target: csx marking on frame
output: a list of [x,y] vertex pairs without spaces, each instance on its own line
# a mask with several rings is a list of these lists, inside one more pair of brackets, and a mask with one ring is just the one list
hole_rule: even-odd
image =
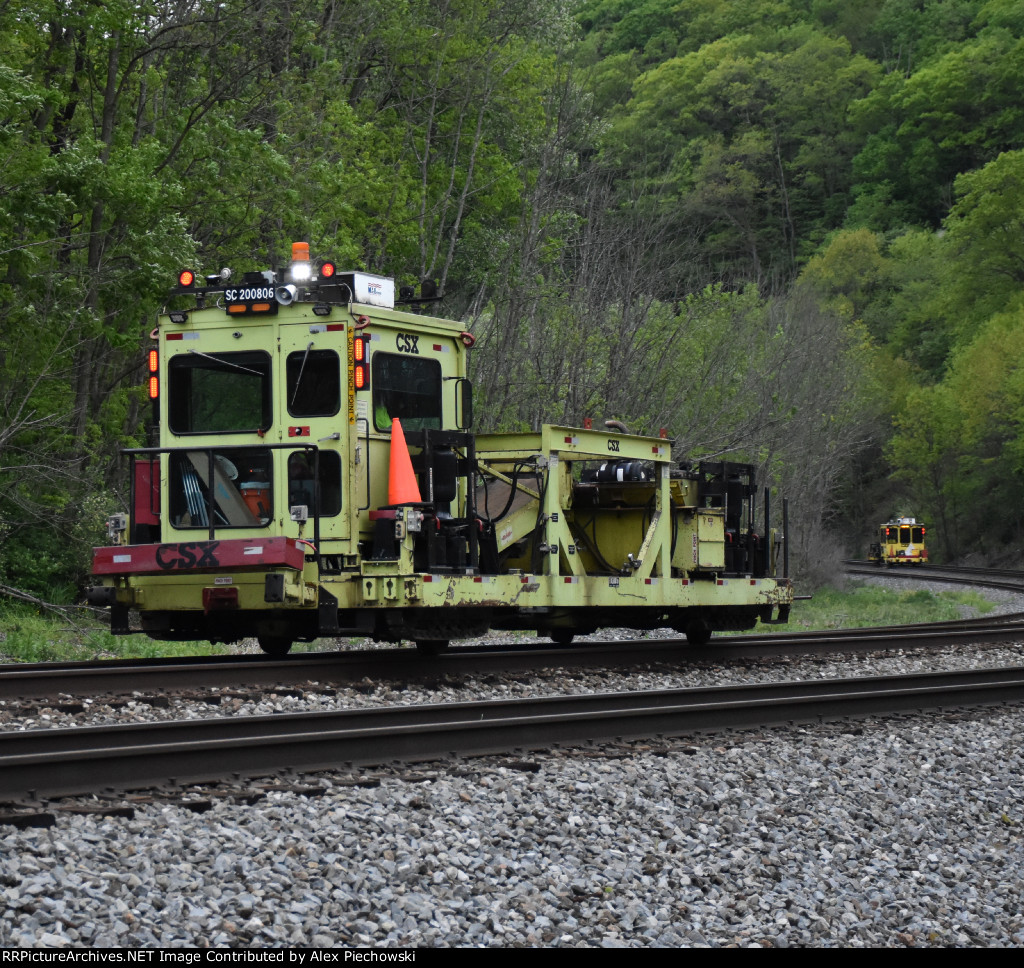
[[160,545],[156,551],[156,561],[159,567],[164,570],[187,570],[204,567],[218,567],[221,563],[214,553],[220,542],[212,541]]

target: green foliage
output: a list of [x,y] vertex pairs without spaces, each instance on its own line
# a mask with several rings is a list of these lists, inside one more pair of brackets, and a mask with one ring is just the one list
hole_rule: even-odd
[[206,0],[175,8],[85,0],[16,0],[0,7],[0,572],[0,580],[59,597],[80,584],[107,494],[121,473],[115,450],[138,439],[145,407],[135,387],[152,318],[177,267],[252,269],[284,259],[295,238],[347,265],[410,280],[433,276],[449,295],[442,312],[475,318],[477,399],[482,424],[510,429],[608,414],[643,430],[673,427],[682,449],[744,455],[830,513],[855,462],[881,477],[884,451],[901,486],[935,518],[951,555],[986,529],[969,504],[987,490],[1016,508],[1024,466],[1016,331],[1024,269],[1024,117],[1018,90],[1024,69],[1024,16],[1017,0],[641,0],[589,0],[574,6],[534,0],[349,0],[323,4]]
[[755,35],[764,39],[770,47],[770,35],[799,23],[809,23],[806,0],[682,0],[676,8],[683,25],[683,48],[692,51],[719,38],[737,34]]
[[1024,35],[1024,8],[1015,0],[989,0],[981,6],[976,19],[976,23],[982,26],[999,27],[1007,30],[1018,36]]
[[844,318],[861,320],[878,291],[888,282],[881,238],[866,229],[839,232],[833,236],[818,254],[809,259],[800,276],[801,283],[813,289],[823,304]]
[[639,172],[650,185],[664,185],[664,204],[678,213],[679,230],[699,236],[719,272],[728,276],[759,281],[789,277],[800,257],[843,219],[850,190],[850,161],[860,146],[846,123],[847,105],[869,92],[878,72],[868,59],[853,53],[846,39],[831,37],[805,24],[766,33],[730,34],[652,68],[636,80],[632,99],[617,114],[605,147],[608,158],[634,175]]
[[853,50],[877,58],[876,38],[879,31],[879,13],[889,8],[892,0],[861,0],[857,3],[850,3],[845,0],[813,0],[811,8],[814,19],[830,32],[845,37],[850,43]]
[[956,176],[994,160],[1001,152],[1024,146],[1024,108],[1020,102],[1018,80],[1024,67],[1024,40],[1004,28],[991,28],[925,63],[907,77],[893,73],[858,105],[852,114],[857,127],[867,138],[854,163],[859,204],[852,209],[848,222],[880,229],[899,228],[909,223],[937,226],[950,210]]
[[[1024,498],[1024,469],[1019,442],[1024,434],[1021,363],[1024,358],[1021,288],[1023,251],[1018,243],[1024,217],[1024,152],[1005,152],[984,167],[957,178],[958,198],[945,222],[946,233],[909,232],[894,239],[885,255],[883,278],[889,279],[888,292],[879,289],[867,311],[875,313],[877,335],[887,340],[889,352],[918,366],[925,384],[896,402],[895,432],[886,450],[898,480],[906,483],[916,508],[937,526],[948,557],[972,549],[995,555],[1014,551],[1024,529],[1018,509]],[[1002,507],[997,526],[991,519],[991,506]]]
[[941,235],[930,231],[912,230],[893,239],[888,251],[888,291],[881,291],[871,310],[879,337],[887,341],[892,355],[910,361],[928,382],[940,379],[946,367],[955,338],[957,320],[949,315],[947,305],[947,287],[953,277],[948,244]]
[[[927,4],[915,0],[884,0],[873,19],[864,18],[871,25],[864,40],[871,55],[885,64],[887,71],[908,74],[940,53],[974,36],[975,20],[985,0],[931,0]],[[846,5],[859,11],[860,5]]]
[[139,381],[145,335],[179,266],[216,271],[227,263],[240,272],[286,258],[290,241],[301,238],[342,263],[407,278],[436,277],[444,290],[478,287],[485,258],[507,245],[546,121],[543,97],[553,80],[553,52],[567,42],[572,24],[565,12],[541,0],[408,0],[404,2],[262,3],[257,17],[245,0],[203,1],[174,10],[127,3],[13,2],[0,9],[0,257],[0,525],[8,539],[0,558],[0,578],[41,592],[47,582],[74,587],[83,579],[89,551],[80,509],[121,472],[113,452],[140,431],[140,399],[129,389]]
[[895,433],[888,445],[888,456],[896,470],[895,477],[907,483],[914,506],[921,509],[921,517],[932,522],[943,543],[946,557],[953,557],[960,548],[961,532],[968,533],[965,515],[970,509],[979,484],[966,473],[970,465],[970,455],[964,439],[959,402],[948,386],[939,385],[915,389],[909,394],[902,409],[895,419]]
[[657,49],[647,61],[663,59],[675,53],[675,46],[678,40],[680,18],[672,5],[664,0],[647,0],[637,3],[626,0],[590,0],[581,5],[575,17],[587,35],[583,54],[595,59],[616,58],[625,53],[642,52],[658,37]]
[[950,246],[943,236],[929,231],[911,230],[887,242],[883,235],[862,228],[844,230],[834,234],[818,254],[810,259],[799,277],[799,284],[814,294],[819,304],[847,318],[863,321],[872,339],[885,348],[891,357],[907,362],[926,379],[940,380],[956,339],[957,322],[949,310],[949,287],[956,283],[950,272]]
[[946,221],[951,264],[954,260],[958,268],[948,287],[949,315],[958,319],[957,333],[970,337],[975,327],[974,321],[1004,309],[1018,298],[1024,283],[1024,150],[1003,153],[982,168],[959,175],[955,186],[958,199]]

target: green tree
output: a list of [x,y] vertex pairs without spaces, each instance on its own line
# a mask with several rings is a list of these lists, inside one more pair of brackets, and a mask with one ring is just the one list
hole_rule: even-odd
[[993,27],[921,65],[911,76],[892,74],[850,112],[854,125],[866,140],[854,163],[858,200],[849,213],[848,224],[863,224],[882,231],[910,224],[937,227],[953,206],[955,177],[994,160],[1001,152],[1022,147],[1024,110],[1020,103],[1018,80],[1024,67],[1024,40],[1007,29]]
[[541,0],[405,0],[401,3],[305,0],[187,0],[98,3],[93,0],[16,1],[0,7],[0,239],[0,525],[9,562],[18,536],[49,529],[62,540],[86,540],[75,528],[89,496],[118,479],[115,451],[139,430],[141,349],[165,290],[180,266],[246,269],[287,258],[289,241],[306,238],[323,254],[403,279],[433,276],[456,292],[453,312],[473,299],[484,252],[499,254],[508,244],[544,123],[544,94],[552,76],[552,57],[572,26],[566,13]]
[[[923,3],[913,0],[886,0],[876,7],[874,16],[861,19],[867,28],[862,38],[864,52],[884,64],[887,71],[907,76],[938,54],[974,36],[976,32],[975,21],[985,0],[933,0]],[[839,4],[853,20],[863,13],[861,5]]]
[[818,254],[809,259],[800,276],[800,284],[816,293],[821,304],[843,318],[851,320],[862,320],[877,295],[878,289],[886,285],[888,276],[881,237],[865,229],[838,232]]
[[915,509],[920,508],[919,516],[926,520],[936,529],[946,557],[951,560],[963,551],[962,538],[966,532],[965,512],[969,509],[976,487],[965,470],[969,462],[968,450],[962,435],[962,415],[958,401],[949,386],[941,385],[917,388],[909,394],[904,407],[895,420],[895,432],[887,447],[887,457],[895,468],[894,477],[907,485]]
[[957,268],[948,285],[950,314],[960,318],[959,331],[969,337],[973,334],[979,320],[1001,310],[1017,299],[1024,284],[1024,150],[1003,153],[984,167],[959,176],[955,184],[958,199],[945,222],[948,245]]
[[915,496],[947,533],[941,535],[948,554],[962,554],[971,549],[993,556],[1014,550],[1024,532],[1024,443],[1024,311],[1019,302],[1013,310],[995,315],[976,331],[972,340],[954,353],[946,379],[941,384],[912,393],[897,420],[897,432],[889,451],[899,477],[909,483]]
[[646,178],[650,186],[666,185],[665,201],[678,211],[679,231],[702,239],[712,265],[727,278],[747,279],[779,287],[790,277],[799,261],[843,218],[851,187],[850,162],[858,147],[845,121],[848,104],[870,91],[877,71],[868,60],[851,52],[849,43],[801,25],[769,34],[733,35],[708,43],[695,52],[666,61],[637,79],[632,100],[619,112],[605,149],[609,160]]

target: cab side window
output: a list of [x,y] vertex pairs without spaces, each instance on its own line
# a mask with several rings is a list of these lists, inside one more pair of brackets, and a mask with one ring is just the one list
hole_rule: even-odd
[[[290,508],[299,505],[306,505],[311,516],[316,510],[313,454],[299,450],[288,457],[288,503]],[[327,517],[335,516],[340,513],[342,505],[341,494],[341,463],[339,454],[331,451],[321,451],[319,455],[320,516]]]
[[378,431],[389,432],[393,418],[399,418],[404,431],[411,431],[442,428],[442,408],[441,397],[442,381],[441,366],[439,360],[378,352],[372,357],[372,381],[374,426]]
[[289,353],[286,362],[286,387],[288,412],[293,416],[302,417],[333,416],[339,412],[341,404],[340,360],[337,353],[332,350],[308,350]]

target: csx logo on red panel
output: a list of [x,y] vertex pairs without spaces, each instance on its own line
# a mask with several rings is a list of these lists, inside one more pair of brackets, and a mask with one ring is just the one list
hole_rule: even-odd
[[209,567],[218,567],[220,563],[214,552],[221,542],[192,542],[177,544],[163,544],[158,547],[156,553],[156,561],[159,567],[164,570],[188,570]]

